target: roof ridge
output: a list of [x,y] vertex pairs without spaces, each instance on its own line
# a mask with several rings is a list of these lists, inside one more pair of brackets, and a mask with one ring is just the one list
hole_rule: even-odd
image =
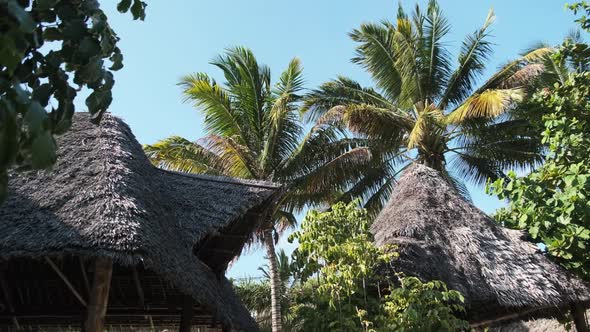
[[260,180],[247,179],[237,178],[226,176],[211,175],[207,174],[187,173],[159,168],[154,166],[157,170],[173,174],[202,180],[211,182],[226,183],[240,185],[263,188],[272,189],[277,189],[281,187],[281,185],[273,182]]

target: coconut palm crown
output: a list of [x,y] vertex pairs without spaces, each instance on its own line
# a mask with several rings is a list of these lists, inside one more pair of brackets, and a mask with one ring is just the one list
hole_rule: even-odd
[[308,206],[329,202],[338,193],[358,182],[372,157],[363,139],[346,137],[339,128],[325,121],[319,122],[306,131],[300,117],[301,92],[303,88],[302,68],[299,59],[293,59],[275,84],[271,84],[270,68],[259,64],[251,51],[237,46],[215,59],[212,64],[222,70],[225,81],[222,85],[205,73],[197,73],[184,77],[180,83],[187,101],[193,102],[195,106],[204,117],[206,136],[197,142],[174,136],[144,147],[146,153],[155,165],[170,170],[228,176],[242,178],[272,181],[283,185],[285,193],[276,206],[276,210],[272,216],[262,222],[257,234],[253,239],[261,242],[267,251],[273,303],[273,331],[281,330],[279,293],[280,289],[274,245],[279,233],[296,222],[293,212]]
[[[495,18],[491,9],[482,26],[464,39],[455,65],[445,39],[451,27],[435,0],[431,0],[424,12],[418,5],[410,16],[399,6],[396,22],[367,23],[352,31],[349,36],[358,44],[353,62],[362,66],[370,75],[376,87],[368,88],[349,78],[341,77],[323,84],[306,96],[303,110],[310,119],[327,119],[340,122],[360,136],[370,138],[384,150],[383,161],[393,163],[419,162],[442,172],[456,188],[465,191],[461,180],[469,180],[478,183],[501,176],[506,168],[527,166],[540,161],[541,148],[537,137],[524,118],[511,111],[527,94],[527,84],[544,71],[542,62],[553,50],[547,47],[536,48],[527,52],[520,58],[507,64],[481,85],[477,86],[491,56],[490,28]],[[362,193],[374,207],[385,202],[395,180],[397,166],[367,174],[363,181],[373,184],[371,191]]]

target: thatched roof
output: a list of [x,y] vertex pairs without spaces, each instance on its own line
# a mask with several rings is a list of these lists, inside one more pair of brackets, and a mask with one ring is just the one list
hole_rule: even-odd
[[[229,261],[240,252],[247,237],[277,190],[277,185],[218,177],[182,175],[161,170],[152,166],[129,128],[122,120],[107,113],[98,127],[90,123],[88,114],[76,113],[72,130],[58,138],[59,159],[52,171],[13,172],[10,176],[8,200],[0,207],[0,258],[35,257],[67,253],[89,256],[110,256],[119,264],[128,265],[143,264],[210,309],[229,328],[257,330],[256,324],[235,294],[231,285],[223,275]],[[227,246],[219,250],[210,243]],[[226,242],[219,239],[226,235],[230,238]]]
[[465,200],[434,170],[421,165],[412,165],[400,178],[387,205],[376,219],[371,228],[377,245],[396,244],[401,257],[393,264],[399,271],[427,280],[442,280],[452,289],[458,290],[465,296],[469,321],[473,324],[504,318],[511,319],[523,316],[555,314],[571,302],[587,302],[590,298],[590,293],[586,285],[546,258],[535,245],[522,239],[524,234],[520,231],[503,228],[483,212]]

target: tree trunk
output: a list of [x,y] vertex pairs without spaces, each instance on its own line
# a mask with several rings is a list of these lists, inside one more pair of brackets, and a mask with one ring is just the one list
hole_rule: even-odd
[[570,306],[571,310],[571,312],[577,332],[590,332],[590,329],[586,321],[585,312],[585,307],[580,304],[576,304],[572,303]]
[[90,297],[87,309],[87,319],[85,323],[85,332],[103,332],[104,328],[104,323],[107,307],[112,274],[112,260],[105,258],[96,258],[95,265],[94,279],[90,293]]
[[278,269],[278,264],[276,256],[272,229],[269,229],[264,232],[264,242],[269,262],[270,285],[271,291],[271,322],[272,332],[278,332],[282,331],[281,302],[281,281]]

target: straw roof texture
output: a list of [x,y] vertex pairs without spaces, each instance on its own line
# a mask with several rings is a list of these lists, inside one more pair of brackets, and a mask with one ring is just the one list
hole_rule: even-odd
[[[192,295],[202,305],[209,308],[228,328],[249,331],[258,330],[257,326],[223,274],[229,260],[220,263],[224,270],[215,272],[195,255],[194,247],[207,236],[211,237],[237,225],[242,232],[253,230],[258,219],[246,216],[256,210],[262,211],[278,190],[273,184],[218,177],[184,175],[163,171],[152,166],[127,125],[116,117],[107,113],[98,127],[90,123],[88,114],[76,112],[71,130],[58,138],[59,152],[58,161],[52,170],[11,172],[8,199],[0,208],[0,258],[7,259],[26,256],[35,258],[63,253],[112,257],[118,264],[129,265],[141,264],[157,273],[184,293]],[[240,234],[242,238],[234,243],[235,255],[239,253],[248,234]]]
[[467,308],[467,319],[473,324],[485,324],[504,319],[514,319],[521,317],[556,315],[571,303],[587,302],[590,298],[590,293],[586,285],[546,258],[535,245],[524,240],[522,232],[501,227],[483,212],[465,200],[434,170],[422,165],[412,165],[400,178],[388,203],[376,219],[371,228],[378,246],[389,244],[397,245],[400,255],[399,260],[392,264],[396,270],[426,280],[443,280],[450,288],[461,292],[465,297]]

